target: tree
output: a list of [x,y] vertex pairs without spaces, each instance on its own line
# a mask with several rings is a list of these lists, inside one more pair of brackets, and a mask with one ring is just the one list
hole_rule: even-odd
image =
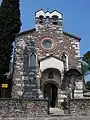
[[86,87],[86,89],[90,90],[90,81],[87,81],[85,85]]
[[20,17],[19,2],[19,0],[3,0],[0,7],[0,78],[2,78],[2,76],[8,72],[9,72],[9,68],[11,57],[13,51],[13,47],[12,44],[15,40],[15,38],[16,34],[20,32],[20,28],[21,24]]
[[89,70],[90,72],[90,51],[88,51],[83,55],[82,60],[82,66],[83,74],[87,74],[88,72]]
[[90,51],[87,51],[83,56],[83,61],[85,61],[90,67]]
[[83,59],[82,64],[82,69],[84,77],[85,82],[86,80],[85,85],[86,89],[90,90],[90,51],[87,51],[83,56],[82,61]]

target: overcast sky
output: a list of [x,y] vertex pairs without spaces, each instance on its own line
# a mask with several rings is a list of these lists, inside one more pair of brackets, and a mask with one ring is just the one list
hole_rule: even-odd
[[35,27],[35,12],[40,9],[42,8],[45,11],[50,10],[48,11],[52,11],[56,9],[57,10],[63,14],[63,30],[66,32],[68,32],[80,37],[81,37],[80,47],[81,55],[83,55],[86,51],[90,50],[90,0],[20,0],[20,4],[21,16],[22,26],[21,31],[26,31],[24,30],[30,29]]

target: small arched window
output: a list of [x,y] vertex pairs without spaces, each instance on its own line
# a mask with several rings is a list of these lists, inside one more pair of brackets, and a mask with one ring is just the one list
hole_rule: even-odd
[[43,20],[44,16],[42,15],[40,15],[39,18],[39,23],[42,24],[43,22]]
[[64,68],[65,69],[69,68],[68,67],[68,57],[66,53],[62,53],[60,57],[63,62]]
[[53,79],[53,72],[49,72],[48,74],[48,78],[51,79]]
[[35,67],[36,65],[36,57],[35,53],[33,53],[29,55],[29,66],[31,67]]
[[55,25],[59,24],[58,23],[58,16],[57,15],[53,15],[52,18],[54,26]]

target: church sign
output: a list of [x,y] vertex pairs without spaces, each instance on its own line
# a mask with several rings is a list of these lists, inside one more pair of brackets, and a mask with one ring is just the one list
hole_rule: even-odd
[[2,88],[8,88],[8,84],[2,84]]

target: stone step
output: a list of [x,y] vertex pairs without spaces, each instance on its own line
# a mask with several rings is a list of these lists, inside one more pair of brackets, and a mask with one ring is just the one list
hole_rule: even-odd
[[64,112],[64,110],[57,108],[50,108],[50,115],[58,116],[61,115],[65,115]]

